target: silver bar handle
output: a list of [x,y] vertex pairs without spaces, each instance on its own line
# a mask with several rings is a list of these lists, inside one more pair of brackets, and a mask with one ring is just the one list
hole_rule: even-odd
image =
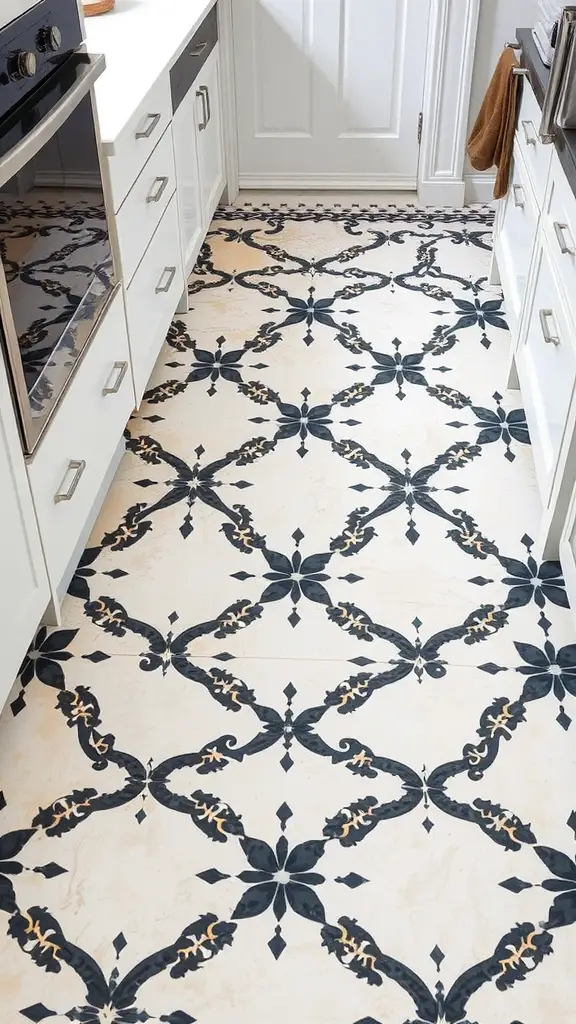
[[522,186],[518,184],[514,184],[512,187],[514,200],[514,203],[517,208],[524,209],[525,207],[525,196],[524,191]]
[[209,90],[207,86],[201,86],[201,89],[205,92],[208,115],[207,120],[207,124],[209,124],[211,120],[211,104]]
[[560,346],[560,337],[556,334],[551,334],[549,329],[548,322],[550,320],[554,321],[554,311],[551,309],[541,309],[539,315],[544,340],[547,344],[551,344],[555,346]]
[[200,57],[205,50],[208,46],[208,42],[206,41],[198,44],[193,48],[189,51],[189,55],[193,57]]
[[[61,485],[54,497],[54,503],[71,500],[77,488],[81,478],[86,468],[86,462],[83,460],[71,460]],[[74,474],[67,490],[63,492],[62,488],[70,472]]]
[[514,76],[520,76],[524,77],[528,76],[528,69],[521,67],[515,67],[511,70]]
[[29,163],[63,125],[82,100],[89,92],[97,78],[102,74],[106,66],[105,58],[102,54],[90,58],[83,67],[75,84],[49,113],[19,142],[0,159],[0,188],[4,185]]
[[206,102],[205,86],[201,88],[197,90],[196,95],[197,97],[201,98],[202,102],[203,110],[203,120],[198,125],[200,132],[206,129],[208,125],[208,112]]
[[522,49],[522,45],[519,42],[516,41],[512,42],[508,42],[505,44],[507,48],[511,48],[517,50],[518,50]]
[[524,132],[525,140],[527,145],[536,146],[537,142],[536,131],[535,127],[532,121],[527,120],[523,120],[521,123]]
[[564,85],[568,59],[573,41],[576,22],[576,6],[570,6],[565,8],[559,22],[557,38],[552,66],[548,85],[544,100],[540,130],[540,138],[543,143],[550,144],[554,142],[556,131],[556,120],[560,98]]
[[[156,294],[168,292],[174,280],[177,271],[177,267],[165,267],[163,272],[162,277],[166,274],[168,274],[167,282],[163,285],[159,282],[155,289]],[[162,281],[162,278],[159,280]]]
[[160,121],[162,116],[162,113],[150,113],[146,115],[150,122],[145,129],[138,131],[135,134],[136,139],[146,139],[150,137]]
[[163,176],[161,177],[156,177],[154,181],[155,186],[158,182],[158,186],[154,191],[154,189],[149,193],[146,199],[146,203],[158,202],[161,198],[169,183],[169,177]]
[[129,365],[127,361],[118,361],[114,363],[113,370],[117,372],[116,381],[112,386],[107,386],[103,388],[102,393],[104,396],[118,393],[128,370]]
[[[576,252],[576,248],[568,225],[564,223],[554,222],[554,228],[560,249],[562,254],[567,254],[574,255]],[[568,237],[570,240],[570,245],[567,241]]]

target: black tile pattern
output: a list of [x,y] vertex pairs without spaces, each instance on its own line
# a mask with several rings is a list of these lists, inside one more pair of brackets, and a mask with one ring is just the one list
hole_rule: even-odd
[[11,1021],[59,1018],[91,1024],[285,1022],[352,1024],[536,1024],[570,1018],[576,910],[573,720],[576,694],[576,645],[561,567],[534,556],[540,511],[527,426],[518,395],[504,391],[508,340],[503,299],[487,286],[492,219],[490,210],[246,208],[220,210],[190,282],[192,312],[174,322],[141,410],[127,428],[125,457],[72,584],[62,629],[38,631],[0,722],[0,909],[5,917],[0,992]]

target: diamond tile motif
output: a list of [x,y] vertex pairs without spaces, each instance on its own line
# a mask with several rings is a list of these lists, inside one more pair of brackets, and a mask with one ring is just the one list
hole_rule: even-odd
[[305,1024],[516,1024],[571,1020],[576,942],[576,725],[576,631],[560,563],[537,556],[541,508],[522,396],[506,387],[511,346],[502,294],[489,283],[493,210],[420,210],[415,208],[270,204],[219,209],[189,284],[189,313],[175,317],[140,408],[126,426],[125,455],[69,588],[61,626],[39,628],[0,719],[0,1018],[10,1022],[58,1019],[98,1024],[301,1021]]

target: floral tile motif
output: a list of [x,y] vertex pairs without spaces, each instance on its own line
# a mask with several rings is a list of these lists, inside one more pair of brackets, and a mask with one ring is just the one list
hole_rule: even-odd
[[190,312],[174,320],[141,408],[126,430],[126,453],[70,587],[61,628],[37,632],[0,721],[0,998],[7,1021],[71,1020],[87,1024],[266,1024],[272,1017],[281,1024],[537,1024],[570,1019],[576,932],[576,753],[576,637],[560,564],[535,558],[541,509],[521,396],[504,390],[509,343],[503,297],[487,283],[493,223],[490,209],[429,210],[262,205],[220,209],[189,283]]

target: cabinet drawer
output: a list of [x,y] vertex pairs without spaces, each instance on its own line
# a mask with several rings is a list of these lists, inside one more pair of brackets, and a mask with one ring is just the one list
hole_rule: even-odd
[[522,394],[529,425],[538,479],[545,508],[549,504],[574,392],[576,377],[576,352],[574,332],[557,280],[553,262],[545,238],[541,238],[536,264],[535,285],[528,314],[526,336],[520,350],[518,363]]
[[121,207],[117,217],[117,228],[124,283],[129,284],[141,260],[176,188],[176,178],[171,127],[168,127],[140,174]]
[[171,200],[147,251],[126,292],[126,308],[137,403],[140,402],[184,287],[180,237],[176,196]]
[[506,303],[507,318],[513,338],[516,337],[526,294],[526,287],[538,230],[539,212],[532,190],[528,174],[518,143],[515,143],[513,173],[500,228],[495,243],[497,257]]
[[545,145],[540,141],[539,130],[542,118],[541,110],[528,79],[523,79],[522,97],[516,134],[516,138],[526,164],[538,206],[542,210],[544,200],[552,153],[554,147],[550,145]]
[[117,212],[139,174],[164,133],[171,119],[171,102],[169,73],[167,72],[158,78],[136,112],[113,144],[107,144],[105,148],[108,158],[108,164],[114,210]]
[[576,198],[569,185],[554,147],[553,152],[551,170],[543,220],[544,228],[559,275],[566,289],[567,295],[572,298],[576,295]]
[[214,6],[207,16],[170,71],[170,76],[172,100],[172,108],[175,112],[186,95],[218,41],[218,27],[217,6]]
[[111,461],[121,439],[124,427],[134,407],[134,397],[122,293],[118,291],[111,303],[37,451],[28,464],[28,472],[49,574],[54,588],[58,587],[85,527]]

